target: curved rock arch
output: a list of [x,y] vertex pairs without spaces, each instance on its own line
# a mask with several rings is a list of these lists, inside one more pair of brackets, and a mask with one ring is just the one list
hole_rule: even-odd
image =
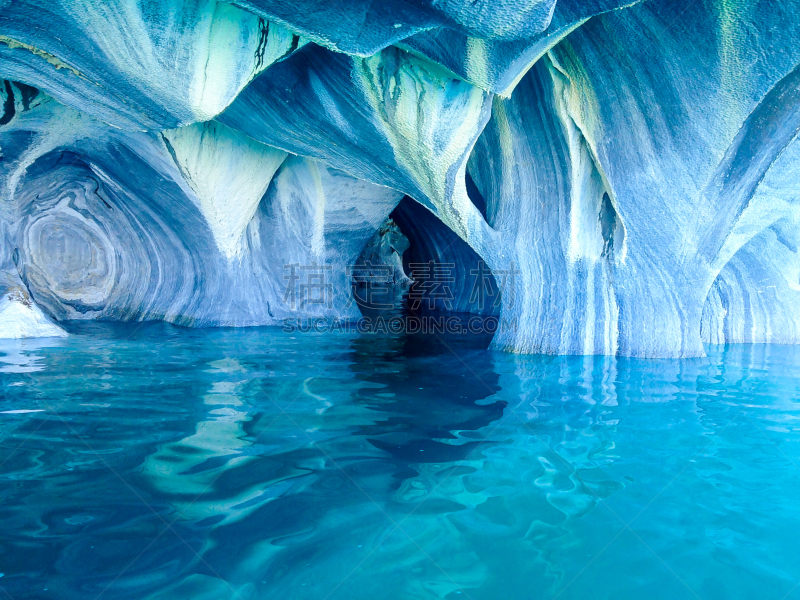
[[764,343],[795,344],[800,343],[800,250],[800,214],[796,213],[773,224],[742,246],[721,271],[713,283],[703,310],[702,334],[704,342],[715,344],[746,343]]

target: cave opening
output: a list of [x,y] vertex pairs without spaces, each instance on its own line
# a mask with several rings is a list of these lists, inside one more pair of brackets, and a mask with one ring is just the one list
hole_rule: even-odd
[[[405,196],[365,246],[354,268],[351,282],[354,297],[363,317],[369,319],[411,316],[446,319],[453,317],[460,323],[473,323],[476,329],[482,329],[487,319],[490,323],[487,329],[492,333],[500,313],[501,294],[495,278],[485,261],[462,239],[429,210],[409,196]],[[467,191],[476,208],[486,217],[486,204],[471,179],[467,175]]]

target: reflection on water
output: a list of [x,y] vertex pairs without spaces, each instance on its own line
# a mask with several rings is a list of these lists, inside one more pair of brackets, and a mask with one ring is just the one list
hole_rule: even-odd
[[[39,371],[44,368],[43,355],[38,350],[63,344],[64,338],[36,338],[32,339],[0,339],[0,373],[26,373]],[[19,384],[23,383],[18,381],[9,383],[8,385]]]
[[117,325],[81,324],[68,339],[38,344],[17,342],[0,348],[0,588],[12,598],[305,599],[441,598],[506,599],[551,598],[800,598],[800,564],[796,541],[800,532],[800,348],[767,346],[712,348],[708,359],[676,361],[623,360],[604,357],[524,357],[490,352],[483,337],[286,334],[274,329],[188,330],[161,324]]

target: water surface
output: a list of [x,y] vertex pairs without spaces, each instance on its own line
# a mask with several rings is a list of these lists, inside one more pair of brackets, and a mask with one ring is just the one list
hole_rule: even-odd
[[190,330],[163,324],[128,325],[70,325],[71,337],[62,341],[2,342],[0,355],[0,597],[76,599],[496,599],[765,599],[800,598],[800,348],[772,346],[711,347],[707,359],[650,361],[596,357],[525,357],[488,351],[488,339],[464,336],[283,333],[280,329]]

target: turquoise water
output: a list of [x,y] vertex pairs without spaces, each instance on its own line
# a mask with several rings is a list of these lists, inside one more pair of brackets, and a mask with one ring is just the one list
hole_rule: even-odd
[[71,326],[73,336],[61,342],[3,342],[0,356],[0,598],[303,599],[561,599],[800,598],[800,348],[769,346],[710,347],[708,359],[643,361],[593,357],[524,357],[487,351],[488,338],[284,333],[278,329],[194,330],[162,325],[92,325]]

